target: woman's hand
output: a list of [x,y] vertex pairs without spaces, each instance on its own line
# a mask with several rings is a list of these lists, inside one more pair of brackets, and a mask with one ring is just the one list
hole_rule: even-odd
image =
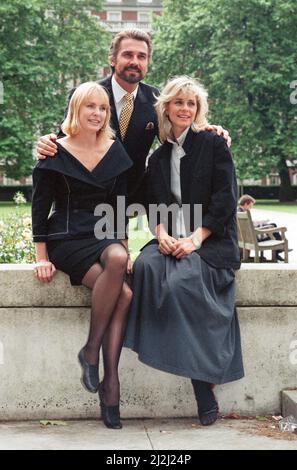
[[174,256],[178,259],[184,258],[185,257],[191,253],[196,250],[196,248],[191,238],[187,237],[189,238],[181,238],[176,241],[175,249],[172,253],[172,256]]
[[36,277],[40,282],[45,282],[43,283],[50,282],[53,278],[54,274],[56,273],[56,269],[55,267],[50,261],[46,260],[40,260],[40,261],[36,263],[34,269],[34,273]]
[[177,241],[176,239],[167,234],[161,234],[163,235],[158,237],[159,246],[159,250],[162,254],[166,255],[170,255],[175,250]]

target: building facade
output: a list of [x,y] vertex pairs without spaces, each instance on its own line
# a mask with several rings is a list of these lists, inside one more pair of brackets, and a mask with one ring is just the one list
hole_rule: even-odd
[[154,14],[160,15],[162,10],[162,0],[106,0],[103,5],[103,11],[93,12],[94,15],[97,15],[106,26],[111,33],[115,34],[126,29],[132,29],[137,28],[149,33],[151,30],[152,18]]

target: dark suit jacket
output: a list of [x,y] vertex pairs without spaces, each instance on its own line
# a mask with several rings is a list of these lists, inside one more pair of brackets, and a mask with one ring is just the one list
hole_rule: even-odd
[[[183,147],[186,154],[181,160],[180,171],[182,204],[191,204],[191,232],[196,229],[193,224],[194,204],[202,204],[202,226],[207,228],[213,233],[203,243],[198,252],[203,259],[213,266],[219,268],[229,268],[238,269],[240,265],[240,258],[237,237],[236,217],[237,199],[237,187],[235,171],[233,160],[224,138],[220,137],[215,134],[206,131],[195,133],[190,129],[186,137]],[[170,163],[172,144],[166,141],[149,159],[148,170],[148,203],[170,205],[173,201],[170,186]]]
[[[129,203],[137,202],[144,203],[144,197],[145,187],[144,180],[146,159],[155,137],[158,136],[158,124],[157,115],[154,107],[155,99],[154,95],[159,95],[158,89],[146,84],[139,83],[139,89],[134,104],[134,108],[124,141],[122,143],[130,158],[133,162],[133,165],[127,174],[128,193]],[[111,126],[116,133],[116,136],[121,140],[118,121],[114,99],[112,91],[111,75],[105,79],[97,82],[105,88],[109,95],[111,108]],[[73,87],[69,95],[69,101],[75,89]]]

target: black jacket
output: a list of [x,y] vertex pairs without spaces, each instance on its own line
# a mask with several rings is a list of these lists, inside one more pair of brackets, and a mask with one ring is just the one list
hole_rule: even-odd
[[[220,137],[215,134],[206,131],[195,133],[190,129],[186,137],[183,147],[186,154],[181,160],[180,171],[182,204],[191,204],[191,231],[197,229],[193,225],[194,204],[202,204],[202,226],[207,228],[213,233],[204,242],[198,251],[202,258],[211,265],[218,268],[229,268],[238,269],[240,265],[240,258],[237,237],[236,217],[237,199],[237,187],[235,171],[233,160],[224,138]],[[153,153],[149,160],[148,169],[148,203],[158,204],[164,203],[168,206],[174,202],[170,187],[170,163],[172,144],[166,141],[162,146]]]
[[121,143],[117,139],[103,158],[91,172],[72,155],[58,143],[58,152],[55,158],[49,158],[39,161],[33,171],[32,221],[33,237],[34,242],[45,242],[49,240],[93,237],[95,225],[102,217],[94,215],[94,209],[98,204],[107,203],[113,207],[116,215],[116,196],[124,196],[124,206],[120,215],[124,217],[123,231],[118,227],[116,219],[113,221],[115,237],[122,239],[126,238],[125,228],[128,222],[125,216],[127,192],[126,177],[126,172],[133,165]]
[[[158,137],[158,121],[156,112],[154,107],[155,97],[159,95],[158,89],[146,84],[140,82],[136,98],[134,104],[134,108],[124,140],[122,143],[129,156],[133,162],[133,165],[127,174],[127,179],[129,203],[137,202],[140,203],[144,201],[144,181],[146,160],[153,142],[156,136]],[[111,126],[116,133],[116,136],[121,140],[119,125],[112,89],[111,75],[105,79],[97,82],[105,88],[110,98],[111,114]],[[69,94],[69,101],[75,90],[74,87]],[[64,115],[67,115],[67,107]]]

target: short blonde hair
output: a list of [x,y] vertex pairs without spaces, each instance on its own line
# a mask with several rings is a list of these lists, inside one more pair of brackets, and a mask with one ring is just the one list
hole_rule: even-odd
[[93,92],[97,92],[104,105],[106,105],[106,118],[103,127],[96,133],[104,139],[114,138],[114,132],[110,126],[110,115],[111,115],[109,99],[108,95],[104,88],[96,82],[90,82],[81,83],[75,90],[70,100],[66,117],[61,127],[63,133],[69,136],[74,136],[80,131],[81,127],[79,119],[79,114],[81,107],[87,100]]
[[171,128],[171,124],[167,115],[168,105],[174,97],[181,93],[189,93],[194,94],[197,104],[197,113],[191,127],[196,132],[205,128],[208,124],[207,118],[208,108],[208,100],[207,102],[208,95],[207,91],[199,81],[187,76],[178,76],[170,80],[165,86],[161,93],[156,99],[155,107],[158,115],[159,125],[159,133],[161,142],[164,142],[170,134]]

